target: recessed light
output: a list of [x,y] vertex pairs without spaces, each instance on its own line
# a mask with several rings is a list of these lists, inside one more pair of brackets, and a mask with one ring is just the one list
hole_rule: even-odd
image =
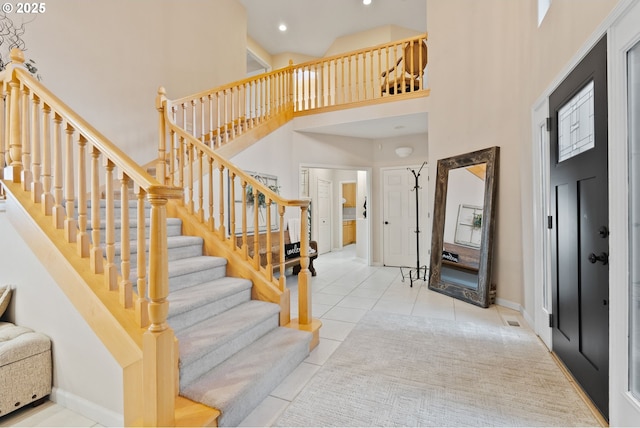
[[280,24],[279,27],[278,27],[281,32],[285,32],[287,30],[287,26],[284,24]]
[[363,0],[363,4],[365,5],[369,5],[371,4],[371,0]]

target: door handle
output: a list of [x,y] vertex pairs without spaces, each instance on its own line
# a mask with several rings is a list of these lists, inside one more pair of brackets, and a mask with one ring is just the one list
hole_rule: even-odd
[[603,252],[598,256],[597,256],[593,253],[592,253],[588,256],[588,260],[593,264],[594,264],[599,261],[602,262],[603,266],[608,264],[608,254],[607,254]]
[[385,221],[384,224],[387,225],[390,223],[387,221]]

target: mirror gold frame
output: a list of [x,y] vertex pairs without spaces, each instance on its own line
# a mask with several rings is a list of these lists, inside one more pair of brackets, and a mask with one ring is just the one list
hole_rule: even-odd
[[[439,160],[437,166],[435,197],[434,202],[431,257],[428,288],[461,300],[483,307],[489,307],[495,297],[495,286],[491,283],[492,273],[492,259],[494,239],[496,201],[499,164],[499,147],[495,146],[489,148]],[[481,233],[477,274],[477,287],[472,287],[453,282],[442,278],[443,262],[444,235],[449,171],[459,168],[466,168],[478,164],[486,164],[486,170],[482,216]],[[447,269],[451,268],[447,263]]]

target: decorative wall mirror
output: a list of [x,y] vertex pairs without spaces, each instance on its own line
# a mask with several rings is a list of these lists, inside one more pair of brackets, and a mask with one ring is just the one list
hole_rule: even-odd
[[499,146],[439,160],[437,166],[432,239],[431,260],[429,278],[429,289],[484,307],[489,307],[495,296],[495,290],[491,282],[494,227],[499,160]]

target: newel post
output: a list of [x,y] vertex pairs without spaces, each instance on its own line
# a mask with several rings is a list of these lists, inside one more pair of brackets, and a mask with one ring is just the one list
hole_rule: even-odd
[[175,198],[181,194],[181,189],[149,188],[148,199],[151,205],[151,211],[148,290],[149,302],[148,309],[150,324],[143,337],[144,426],[174,426],[175,418],[175,407],[177,370],[176,339],[173,331],[166,322],[170,303],[167,299],[169,291],[167,235],[167,203],[169,198]]
[[[21,113],[20,108],[20,101],[21,97],[20,90],[20,84],[14,73],[11,72],[12,79],[9,84],[9,96],[10,100],[9,109],[9,151],[8,162],[11,169],[13,177],[12,181],[15,183],[20,183],[22,178],[22,172],[23,168],[22,159]],[[13,48],[10,53],[11,63],[9,67],[11,71],[16,67],[24,65],[25,60],[23,52],[17,48]]]
[[310,283],[309,259],[308,248],[309,244],[308,227],[308,206],[302,206],[300,212],[301,217],[300,221],[301,227],[300,236],[301,240],[300,267],[301,269],[298,275],[299,311],[299,320],[300,324],[311,324],[312,320],[312,301]]
[[156,98],[156,107],[159,113],[158,132],[159,143],[158,146],[158,156],[156,164],[156,178],[161,184],[166,184],[166,144],[167,138],[165,113],[166,103],[167,105],[166,91],[164,87],[160,87],[158,90],[158,94]]

